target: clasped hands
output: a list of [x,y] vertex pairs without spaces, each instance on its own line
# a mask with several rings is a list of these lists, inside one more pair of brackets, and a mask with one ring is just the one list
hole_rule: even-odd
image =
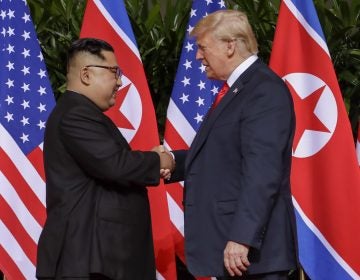
[[156,146],[151,150],[159,155],[160,159],[160,174],[161,178],[169,180],[171,176],[171,174],[174,170],[175,168],[175,161],[173,157],[169,151],[162,145],[158,145],[160,146]]

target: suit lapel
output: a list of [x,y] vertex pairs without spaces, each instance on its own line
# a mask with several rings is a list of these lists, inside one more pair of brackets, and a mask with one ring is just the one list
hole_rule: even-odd
[[218,105],[213,111],[209,111],[205,118],[196,135],[192,143],[185,162],[185,167],[187,171],[188,169],[193,159],[194,159],[205,142],[215,122],[221,114],[236,96],[241,96],[245,85],[253,75],[253,73],[264,64],[258,59],[238,78]]
[[187,168],[192,160],[196,155],[201,148],[205,141],[215,122],[221,113],[227,106],[231,101],[234,98],[239,94],[240,94],[243,87],[241,81],[236,81],[223,98],[216,108],[212,111],[209,110],[192,143],[185,163]]

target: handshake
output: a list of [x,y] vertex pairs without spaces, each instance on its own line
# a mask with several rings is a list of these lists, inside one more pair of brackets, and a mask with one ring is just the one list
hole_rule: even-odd
[[160,146],[156,146],[151,150],[159,155],[160,159],[160,176],[161,178],[169,180],[171,176],[171,173],[174,171],[175,167],[175,161],[172,154],[162,145],[158,145]]

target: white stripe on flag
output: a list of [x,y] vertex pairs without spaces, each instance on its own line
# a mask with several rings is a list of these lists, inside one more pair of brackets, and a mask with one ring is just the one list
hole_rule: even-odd
[[37,221],[28,210],[21,199],[18,195],[16,191],[1,171],[0,174],[0,194],[4,199],[15,214],[29,235],[34,241],[37,244],[42,228]]
[[172,222],[181,234],[184,236],[184,214],[182,210],[170,195],[167,192],[167,198],[169,210],[170,218]]
[[31,280],[35,279],[36,268],[28,258],[21,247],[13,236],[8,230],[0,219],[0,244],[4,249],[10,257],[16,264],[18,268],[27,280]]
[[95,5],[96,5],[102,14],[113,28],[119,36],[127,45],[137,57],[142,64],[139,52],[138,49],[132,41],[127,35],[114,20],[103,5],[102,4],[100,0],[94,0]]
[[190,147],[191,144],[195,136],[196,132],[190,124],[176,105],[170,97],[170,99],[169,104],[167,112],[168,112],[167,117],[170,123],[171,123],[178,133],[183,139],[186,144]]
[[297,202],[294,196],[292,196],[292,200],[295,208],[308,228],[312,231],[319,240],[339,264],[353,279],[360,279],[360,277],[345,261],[335,250],[326,239],[322,233],[319,230],[311,221],[306,215],[303,211],[300,206]]
[[163,141],[163,145],[167,150],[171,151],[172,150],[172,146],[171,148],[168,143],[167,143],[165,139]]
[[287,6],[294,16],[301,24],[308,33],[318,44],[325,52],[330,58],[330,55],[326,42],[324,42],[323,38],[309,25],[306,20],[296,7],[291,1],[292,0],[284,0],[284,2]]
[[156,280],[166,280],[158,271],[157,269],[156,272]]
[[22,175],[24,179],[31,188],[34,193],[39,199],[44,206],[46,205],[45,194],[45,183],[29,160],[23,153],[16,143],[5,128],[0,124],[0,146],[12,161],[16,167]]

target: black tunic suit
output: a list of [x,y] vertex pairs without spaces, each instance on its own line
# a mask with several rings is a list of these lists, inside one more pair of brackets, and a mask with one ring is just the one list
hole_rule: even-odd
[[45,134],[44,151],[47,191],[47,219],[39,241],[38,256],[37,277],[89,277],[89,273],[100,273],[112,279],[123,280],[134,279],[155,279],[155,270],[149,206],[146,185],[157,185],[159,181],[159,156],[153,152],[132,152],[127,142],[113,123],[97,106],[84,96],[77,93],[68,91],[60,99],[48,120]]

